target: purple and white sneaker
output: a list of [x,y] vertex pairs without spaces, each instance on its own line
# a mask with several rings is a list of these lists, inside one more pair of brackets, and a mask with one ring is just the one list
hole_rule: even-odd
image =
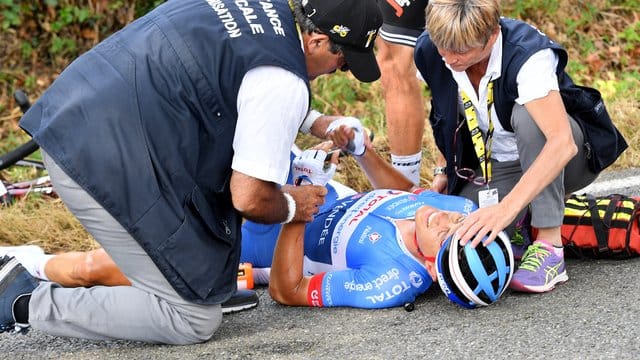
[[568,281],[568,276],[566,272],[564,258],[555,254],[552,245],[536,239],[524,254],[518,270],[514,274],[510,284],[510,288],[516,291],[538,293],[551,291],[556,285]]

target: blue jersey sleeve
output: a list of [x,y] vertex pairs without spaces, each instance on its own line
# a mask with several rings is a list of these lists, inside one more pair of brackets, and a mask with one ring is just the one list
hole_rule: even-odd
[[433,282],[424,268],[410,270],[394,262],[395,263],[381,263],[364,266],[359,269],[351,269],[339,271],[334,271],[321,274],[323,280],[314,282],[319,289],[309,289],[309,293],[314,292],[320,295],[321,302],[317,305],[328,307],[343,306],[361,308],[383,308],[400,306],[408,302],[414,301],[417,296],[425,292]]
[[456,211],[464,214],[468,214],[479,208],[477,206],[472,200],[459,196],[442,194],[428,190],[418,193],[417,195],[419,200],[425,205],[429,205],[445,211]]

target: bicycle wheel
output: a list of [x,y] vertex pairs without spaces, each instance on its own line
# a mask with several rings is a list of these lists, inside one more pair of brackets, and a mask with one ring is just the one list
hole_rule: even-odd
[[21,145],[5,154],[0,155],[0,170],[4,169],[13,165],[22,160],[37,150],[38,150],[39,146],[33,140],[29,140],[29,141]]
[[[11,166],[24,159],[35,151],[40,147],[32,140],[30,140],[25,143],[12,150],[5,154],[0,155],[0,170],[4,169]],[[14,94],[14,98],[23,113],[29,109],[30,103],[27,94],[21,90],[17,90]]]

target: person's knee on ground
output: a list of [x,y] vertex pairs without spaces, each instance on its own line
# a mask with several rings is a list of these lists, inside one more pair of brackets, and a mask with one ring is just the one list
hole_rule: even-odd
[[183,312],[183,314],[190,325],[192,334],[191,335],[192,338],[191,343],[199,343],[209,341],[220,327],[223,316],[222,311],[219,305],[212,306],[212,305],[205,306],[211,310],[209,311],[189,311]]

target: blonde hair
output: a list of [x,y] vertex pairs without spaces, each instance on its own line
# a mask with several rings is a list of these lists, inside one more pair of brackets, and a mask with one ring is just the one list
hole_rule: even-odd
[[433,0],[428,3],[426,11],[426,28],[435,46],[441,49],[462,53],[474,48],[485,46],[499,24],[500,14],[500,5],[498,0]]

